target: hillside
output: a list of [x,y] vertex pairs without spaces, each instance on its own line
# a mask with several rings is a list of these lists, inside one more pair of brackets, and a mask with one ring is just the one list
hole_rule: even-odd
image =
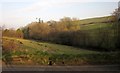
[[119,59],[117,55],[118,53],[115,52],[111,53],[104,53],[104,52],[102,53],[94,51],[86,50],[82,49],[69,46],[55,44],[43,42],[38,42],[30,40],[20,39],[15,38],[3,37],[3,58],[2,58],[4,63],[7,64],[22,65],[20,64],[25,65],[49,65],[50,60],[52,60],[52,64],[55,65],[73,65],[90,64],[94,64],[109,63],[107,64],[112,63],[119,63]]
[[113,17],[111,16],[106,16],[104,17],[100,17],[90,18],[77,21],[82,25],[85,25],[95,23],[105,23],[112,22],[113,21]]
[[107,17],[102,17],[92,18],[80,20],[78,22],[80,25],[81,29],[79,30],[89,30],[93,29],[106,28],[112,27],[113,23],[114,25],[113,17],[111,16],[105,16]]
[[[79,65],[98,64],[120,64],[120,60],[119,53],[120,55],[119,48],[119,35],[117,35],[119,30],[116,27],[118,23],[113,21],[112,22],[112,17],[108,16],[109,17],[103,17],[87,19],[75,21],[70,20],[69,22],[65,20],[68,19],[69,21],[69,18],[64,18],[62,19],[66,21],[56,22],[52,22],[50,26],[46,23],[39,23],[37,22],[29,24],[28,27],[24,27],[23,29],[14,30],[10,30],[8,29],[4,30],[3,38],[3,55],[2,59],[4,64],[7,65],[7,64],[22,65],[69,65]],[[55,43],[57,44],[52,44]]]
[[[57,44],[48,43],[44,42],[38,42],[30,40],[20,39],[17,38],[3,37],[3,45],[5,45],[5,47],[10,46],[7,44],[11,44],[14,48],[16,51],[20,51],[24,50],[22,51],[27,50],[27,52],[32,52],[33,53],[37,51],[46,52],[48,53],[52,53],[55,54],[53,53],[57,54],[55,53],[60,54],[75,54],[84,53],[82,54],[87,53],[97,53],[94,51],[85,50],[77,48],[70,46],[63,45]],[[14,42],[11,42],[12,41]]]

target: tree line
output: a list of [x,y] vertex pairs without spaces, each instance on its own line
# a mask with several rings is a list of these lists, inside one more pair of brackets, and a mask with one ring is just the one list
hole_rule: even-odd
[[85,48],[92,48],[92,50],[109,51],[111,51],[120,50],[120,44],[119,46],[120,40],[120,28],[119,30],[120,25],[120,21],[115,21],[116,19],[116,14],[113,15],[114,19],[113,18],[114,22],[108,21],[106,22],[113,24],[112,27],[108,27],[95,29],[87,30],[81,30],[80,24],[78,19],[76,18],[65,17],[57,21],[52,20],[47,22],[33,22],[22,28],[15,30],[9,29],[5,29],[3,32],[3,36],[15,37],[20,38],[31,39],[39,41],[45,41],[54,43],[67,45]]
[[28,39],[32,39],[42,41],[46,41],[54,43],[67,45],[85,48],[90,48],[88,49],[92,48],[92,50],[109,51],[111,51],[120,50],[116,48],[119,48],[119,44],[118,39],[119,39],[119,35],[117,34],[119,34],[118,30],[119,32],[118,26],[119,22],[116,22],[107,21],[108,23],[111,22],[112,25],[113,23],[112,27],[108,27],[95,29],[87,30],[81,30],[81,28],[78,20],[76,19],[72,19],[68,17],[67,17],[60,19],[60,21],[49,21],[45,23],[33,22],[28,25],[21,30],[23,30],[24,38]]

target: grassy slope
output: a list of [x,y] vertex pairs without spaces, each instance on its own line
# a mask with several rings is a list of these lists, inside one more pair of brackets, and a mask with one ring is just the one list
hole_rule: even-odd
[[[34,65],[32,64],[36,65],[48,65],[49,61],[49,59],[50,57],[54,64],[55,65],[63,65],[63,61],[64,63],[64,65],[79,65],[83,64],[81,65],[90,64],[116,64],[120,63],[120,59],[118,55],[119,53],[114,52],[109,53],[99,52],[87,50],[82,49],[69,46],[55,44],[42,42],[38,42],[30,40],[20,39],[15,38],[3,37],[3,46],[7,46],[6,44],[10,45],[10,42],[14,40],[14,41],[13,45],[11,44],[12,47],[14,44],[14,48],[12,48],[13,50],[9,52],[3,54],[3,58],[4,62],[8,63],[9,65],[8,61],[9,62],[13,64],[31,65],[29,64]],[[22,44],[19,43],[21,42]],[[17,46],[19,47],[16,47]]]
[[110,21],[112,20],[112,17],[111,16],[107,16],[105,17],[99,17],[86,19],[80,20],[79,23],[84,25],[85,24],[94,23],[98,23]]
[[107,28],[112,26],[114,23],[115,22],[109,22],[112,21],[112,17],[111,16],[107,16],[105,17],[92,18],[81,20],[79,20],[78,23],[80,24],[81,30],[88,30],[93,29],[104,28],[108,27]]
[[94,23],[92,24],[81,26],[81,30],[87,30],[96,29],[103,28],[107,28],[111,27],[114,23]]
[[[3,60],[4,62],[10,64],[8,63],[12,64],[10,63],[15,64],[32,64],[33,66],[33,64],[37,65],[35,64],[40,65],[48,65],[49,59],[50,57],[55,63],[56,61],[56,65],[61,65],[62,60],[64,59],[64,62],[65,60],[67,65],[74,64],[72,65],[77,65],[82,63],[84,62],[78,61],[79,63],[74,62],[73,58],[74,59],[79,59],[78,60],[80,59],[78,58],[79,56],[77,57],[75,58],[75,56],[81,54],[81,55],[88,54],[93,54],[98,53],[98,52],[86,50],[80,49],[74,47],[62,45],[55,44],[42,42],[38,42],[30,40],[20,39],[7,37],[3,37],[3,47],[6,47],[3,49],[9,49],[9,51],[4,53],[3,56]],[[10,49],[11,45],[13,48],[12,47],[10,51]],[[69,59],[69,62],[66,61],[68,61]],[[12,41],[14,42],[11,42]],[[21,43],[23,44],[20,44]],[[74,63],[71,63],[72,62]]]
[[98,52],[87,50],[81,49],[70,46],[61,45],[49,43],[43,42],[38,42],[30,40],[20,39],[15,38],[3,37],[3,41],[6,42],[6,40],[11,41],[9,40],[14,40],[14,42],[18,43],[18,47],[20,45],[19,42],[20,42],[24,43],[18,48],[16,49],[24,49],[25,50],[26,49],[30,52],[38,51],[50,53],[65,54],[81,54],[92,53],[96,53]]

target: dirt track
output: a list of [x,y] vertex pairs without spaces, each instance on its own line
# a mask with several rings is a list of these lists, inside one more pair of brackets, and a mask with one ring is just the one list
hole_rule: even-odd
[[2,70],[5,71],[120,71],[120,65],[90,65],[86,66],[3,66]]

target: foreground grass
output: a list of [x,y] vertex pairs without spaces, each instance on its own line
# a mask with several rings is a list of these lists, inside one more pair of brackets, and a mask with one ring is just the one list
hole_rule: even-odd
[[120,63],[119,52],[110,52],[108,53],[104,52],[100,52],[88,50],[84,50],[84,49],[77,48],[70,46],[61,45],[49,43],[43,42],[38,42],[30,40],[21,39],[15,38],[3,37],[3,58],[2,58],[4,62],[4,63],[8,64],[12,64],[19,65],[17,64],[28,65],[46,65],[50,64],[50,60],[53,66],[54,65],[75,65],[92,64],[118,64]]

